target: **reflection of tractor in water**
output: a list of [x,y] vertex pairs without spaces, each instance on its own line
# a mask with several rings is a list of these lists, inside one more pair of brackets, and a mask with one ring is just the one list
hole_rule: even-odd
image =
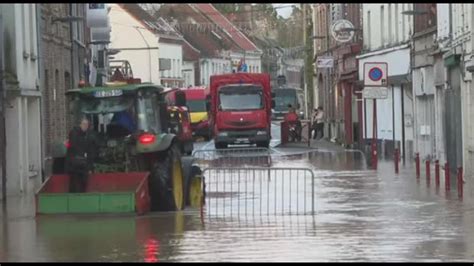
[[[169,107],[164,100],[163,88],[149,83],[137,83],[135,79],[132,85],[125,82],[115,83],[110,86],[83,88],[68,92],[68,96],[70,111],[74,121],[78,121],[83,115],[91,121],[91,129],[96,146],[94,168],[95,174],[119,172],[123,173],[140,172],[149,172],[148,183],[151,206],[151,210],[182,210],[189,202],[192,179],[199,169],[193,167],[191,158],[181,158],[181,151],[188,152],[189,147],[180,142],[180,137],[173,133],[175,126],[175,110]],[[55,161],[53,167],[53,174],[61,174],[64,170],[64,157],[67,149],[64,147],[56,150]],[[177,102],[178,108],[186,105],[186,97],[180,97]]]

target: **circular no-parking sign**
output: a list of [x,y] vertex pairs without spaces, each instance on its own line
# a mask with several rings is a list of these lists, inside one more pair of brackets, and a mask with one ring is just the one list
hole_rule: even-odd
[[382,70],[381,69],[377,67],[374,67],[370,69],[368,74],[370,79],[373,81],[378,81],[382,78],[383,74]]
[[387,78],[388,64],[385,62],[365,62],[364,65],[364,87],[387,87],[388,81],[387,83]]

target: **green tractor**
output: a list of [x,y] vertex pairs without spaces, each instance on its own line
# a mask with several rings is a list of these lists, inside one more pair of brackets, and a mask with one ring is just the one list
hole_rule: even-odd
[[[72,90],[67,93],[68,99],[69,113],[73,121],[79,121],[81,117],[87,117],[91,123],[91,134],[95,144],[94,159],[94,173],[116,173],[149,172],[148,183],[151,211],[170,211],[181,210],[190,203],[189,191],[194,178],[200,175],[200,169],[193,165],[192,157],[182,157],[180,141],[176,135],[172,133],[169,114],[162,87],[148,83],[131,84],[122,82],[100,87],[89,87]],[[68,141],[57,143],[54,150],[53,175],[65,174],[65,156],[67,151]],[[178,100],[176,106],[186,106],[186,99],[183,97]]]

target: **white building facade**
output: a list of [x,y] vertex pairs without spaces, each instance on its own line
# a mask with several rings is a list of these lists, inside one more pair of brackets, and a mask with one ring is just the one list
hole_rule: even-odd
[[474,108],[474,93],[472,93],[472,74],[467,67],[470,65],[473,56],[472,49],[473,44],[472,40],[473,14],[473,4],[437,4],[437,19],[438,23],[437,34],[437,40],[440,55],[438,61],[439,67],[437,73],[435,73],[440,89],[437,93],[444,97],[438,103],[443,109],[444,116],[440,123],[444,130],[445,159],[450,165],[450,167],[454,172],[457,167],[463,167],[464,171],[464,175],[468,185],[473,181],[472,176],[474,172],[474,134],[472,133],[474,128],[473,116]]
[[[410,159],[414,154],[413,142],[414,138],[413,119],[413,97],[410,78],[411,68],[410,39],[413,32],[413,25],[411,17],[403,15],[403,11],[412,10],[413,4],[363,4],[363,50],[359,58],[359,79],[362,83],[364,74],[363,70],[365,62],[386,62],[388,66],[388,98],[376,100],[377,126],[377,141],[382,150],[386,148],[399,148],[402,155]],[[370,141],[374,138],[373,133],[373,100],[367,98],[364,105],[364,138]]]
[[183,62],[183,50],[181,44],[164,42],[160,39],[159,45],[160,49],[160,62],[165,62],[162,64],[160,64],[160,84],[166,87],[183,87],[184,81],[182,74]]
[[134,78],[139,78],[144,82],[151,82],[155,84],[160,84],[159,57],[159,39],[156,34],[143,23],[129,13],[124,7],[119,4],[110,4],[111,9],[109,15],[112,30],[109,47],[120,51],[116,54],[114,60],[127,60],[130,64],[133,70]]
[[0,6],[3,28],[3,49],[6,90],[5,112],[6,120],[6,151],[7,195],[33,195],[41,184],[42,166],[41,129],[41,118],[40,113],[41,93],[39,85],[39,58],[37,15],[37,4],[5,4]]

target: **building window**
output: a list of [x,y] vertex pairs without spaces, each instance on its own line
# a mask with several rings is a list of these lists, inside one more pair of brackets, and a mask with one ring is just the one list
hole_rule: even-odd
[[21,9],[21,16],[22,28],[23,46],[23,52],[26,52],[27,39],[26,28],[26,14],[25,9],[27,8],[25,3],[24,5],[19,5]]
[[64,76],[65,80],[64,78],[65,84],[65,90],[67,91],[71,89],[71,81],[69,72],[65,72]]
[[104,60],[104,50],[99,50],[98,53],[98,67],[99,69],[103,69],[105,65]]
[[32,54],[36,54],[35,51],[35,35],[36,37],[35,30],[34,21],[36,20],[35,9],[35,4],[24,4],[27,5],[29,8],[29,25],[30,43],[30,53]]
[[381,42],[381,46],[382,48],[385,44],[385,26],[385,20],[384,5],[381,5],[380,9],[381,11],[381,17],[380,30]]
[[393,42],[392,29],[392,4],[388,4],[388,42],[392,41]]
[[57,90],[59,87],[59,72],[57,68],[55,71],[55,80],[53,92],[53,101],[56,101]]
[[399,13],[398,6],[400,5],[396,4],[395,5],[395,22],[394,20],[395,24],[395,43],[398,43],[399,39],[399,15],[398,11]]
[[371,47],[371,13],[369,10],[367,13],[367,36],[368,34],[367,39],[367,45],[370,51]]
[[[402,23],[401,40],[404,41],[405,39],[405,31],[406,33],[405,26],[405,22],[408,16],[402,16]],[[401,4],[402,6],[402,13],[406,10],[405,5],[406,4]]]
[[103,9],[105,8],[105,4],[95,3],[93,4],[89,4],[89,9]]

